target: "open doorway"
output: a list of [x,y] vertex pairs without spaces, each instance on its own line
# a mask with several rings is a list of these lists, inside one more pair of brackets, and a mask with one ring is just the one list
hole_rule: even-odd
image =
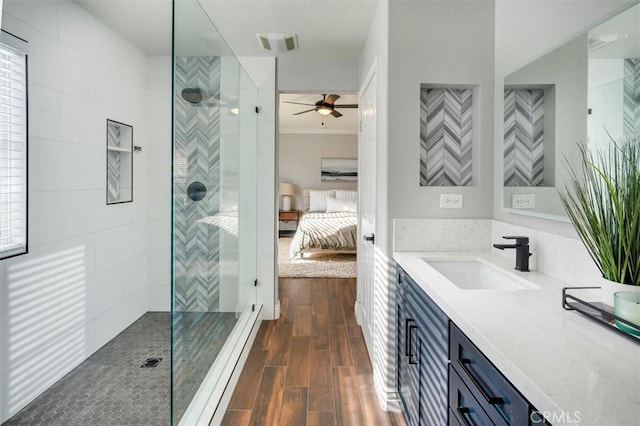
[[280,93],[279,97],[277,169],[279,186],[278,225],[278,277],[329,277],[356,278],[358,135],[358,94],[340,91],[323,93]]

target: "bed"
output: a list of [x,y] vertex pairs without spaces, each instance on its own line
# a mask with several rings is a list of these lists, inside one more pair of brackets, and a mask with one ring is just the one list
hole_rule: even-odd
[[357,223],[356,192],[343,190],[303,190],[303,204],[305,209],[301,217],[295,234],[291,243],[289,255],[292,259],[310,253],[326,252],[355,253],[357,242]]

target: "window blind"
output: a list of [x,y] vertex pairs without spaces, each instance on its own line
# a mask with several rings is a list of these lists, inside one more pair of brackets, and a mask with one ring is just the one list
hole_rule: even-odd
[[0,41],[0,259],[13,256],[27,252],[27,54]]

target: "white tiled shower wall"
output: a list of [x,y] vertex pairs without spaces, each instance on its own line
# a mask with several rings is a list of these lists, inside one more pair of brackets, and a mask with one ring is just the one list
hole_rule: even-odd
[[[147,90],[147,57],[70,1],[39,2],[37,7],[22,1],[5,1],[2,28],[28,41],[29,65],[30,160],[29,167],[29,254],[0,261],[0,402],[0,422],[6,419],[147,311],[148,267],[149,262],[164,263],[156,257],[157,247],[166,246],[167,241],[153,237],[167,215],[156,206],[166,202],[159,193],[159,180],[169,181],[168,169],[148,170],[147,160],[162,151],[161,142],[166,141],[170,150],[170,138],[157,136],[164,131],[170,136],[170,122],[152,111],[156,102],[149,102]],[[106,118],[133,125],[134,144],[143,146],[143,152],[134,154],[134,203],[106,206]],[[167,284],[167,278],[152,276],[154,285]]]

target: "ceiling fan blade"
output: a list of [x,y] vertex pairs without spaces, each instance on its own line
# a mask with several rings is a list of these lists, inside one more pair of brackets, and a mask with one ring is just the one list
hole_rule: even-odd
[[315,106],[315,104],[302,103],[289,101],[282,101],[282,103],[294,104],[299,105],[311,106]]
[[326,97],[325,102],[325,103],[332,104],[339,98],[340,98],[340,96],[336,94],[330,94]]
[[331,115],[337,118],[338,118],[344,115],[334,109],[331,113]]
[[309,112],[317,110],[314,108],[311,109],[307,110],[292,114],[293,115],[298,115]]
[[342,104],[340,105],[334,105],[334,108],[358,108],[358,104]]

